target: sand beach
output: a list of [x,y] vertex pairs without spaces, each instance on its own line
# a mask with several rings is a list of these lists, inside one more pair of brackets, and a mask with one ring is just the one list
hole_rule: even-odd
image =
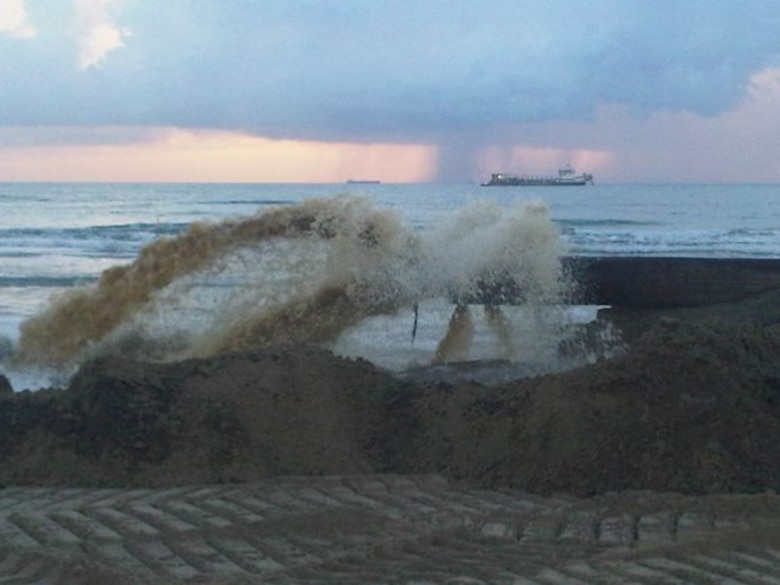
[[[780,478],[780,333],[777,292],[769,291],[734,302],[686,308],[605,309],[581,334],[596,348],[604,328],[620,330],[624,348],[592,363],[566,372],[488,384],[469,380],[469,365],[449,364],[460,372],[453,381],[398,376],[363,360],[346,359],[314,346],[298,345],[229,352],[217,357],[162,364],[105,356],[84,364],[67,388],[14,393],[8,388],[0,399],[0,474],[3,539],[0,577],[18,582],[98,583],[104,574],[128,582],[300,583],[319,582],[409,582],[564,583],[549,570],[589,583],[619,582],[620,571],[639,571],[637,582],[652,582],[653,569],[677,576],[673,563],[704,573],[687,583],[723,582],[714,577],[749,571],[775,576],[780,568],[777,521]],[[150,561],[147,538],[158,544],[160,558]],[[704,568],[690,551],[716,558]],[[306,552],[278,548],[285,538]],[[214,557],[231,559],[224,575]],[[758,558],[742,562],[745,546]]]

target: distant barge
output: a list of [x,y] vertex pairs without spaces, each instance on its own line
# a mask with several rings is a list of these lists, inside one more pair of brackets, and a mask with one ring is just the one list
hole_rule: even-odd
[[492,174],[491,179],[487,182],[482,184],[482,186],[583,186],[589,183],[593,185],[593,176],[587,173],[577,174],[569,164],[558,170],[558,176],[551,177],[518,176],[513,174],[497,173]]
[[370,179],[348,179],[347,182],[349,184],[380,184],[381,182],[380,180]]

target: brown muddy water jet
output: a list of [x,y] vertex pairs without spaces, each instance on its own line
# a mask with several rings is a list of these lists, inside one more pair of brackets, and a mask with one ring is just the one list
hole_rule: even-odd
[[[477,202],[456,211],[436,228],[420,232],[404,224],[397,214],[362,197],[340,196],[271,208],[251,216],[210,223],[195,223],[178,236],[160,238],[143,247],[133,262],[107,269],[96,284],[74,288],[55,298],[45,310],[22,323],[13,359],[16,364],[75,365],[94,355],[125,354],[160,361],[219,355],[232,350],[283,344],[331,344],[372,315],[391,315],[426,299],[453,298],[473,290],[479,282],[499,277],[513,279],[527,291],[528,305],[553,305],[565,296],[568,285],[562,273],[560,236],[542,203],[521,203],[509,209],[488,201]],[[451,327],[430,360],[445,361],[468,356],[468,311],[456,311]],[[486,317],[507,357],[515,344],[510,325],[497,308],[487,308]]]

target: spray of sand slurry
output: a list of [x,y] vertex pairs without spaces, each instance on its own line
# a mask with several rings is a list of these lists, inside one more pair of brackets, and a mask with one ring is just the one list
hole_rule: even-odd
[[211,224],[197,223],[176,237],[161,238],[145,246],[132,263],[107,269],[95,285],[76,288],[53,300],[47,309],[22,324],[15,359],[20,363],[51,365],[75,364],[92,355],[146,348],[146,354],[160,360],[216,355],[236,349],[277,344],[327,343],[369,315],[388,314],[428,298],[468,294],[481,282],[511,278],[523,288],[530,302],[554,302],[563,293],[558,232],[541,203],[528,203],[508,209],[487,201],[466,205],[429,231],[416,231],[403,224],[397,214],[362,197],[340,196],[273,208],[251,216]]

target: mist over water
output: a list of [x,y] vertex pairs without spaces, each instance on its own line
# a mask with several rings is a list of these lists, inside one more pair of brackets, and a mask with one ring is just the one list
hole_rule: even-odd
[[[22,323],[12,361],[18,366],[74,367],[91,356],[110,354],[158,360],[213,356],[234,350],[283,344],[316,343],[346,354],[359,353],[362,329],[369,332],[374,320],[406,314],[411,329],[412,307],[419,306],[421,344],[439,327],[437,347],[424,350],[432,363],[467,358],[474,335],[492,335],[499,355],[512,360],[518,350],[512,315],[519,309],[486,308],[475,328],[475,308],[459,307],[449,319],[452,306],[449,299],[474,292],[479,281],[499,281],[510,278],[520,283],[527,296],[524,317],[537,312],[533,307],[553,307],[567,295],[559,260],[562,252],[559,232],[542,202],[525,202],[507,206],[484,200],[463,206],[426,231],[407,226],[397,213],[363,197],[346,195],[269,207],[255,214],[211,223],[194,223],[180,235],[159,237],[143,247],[132,262],[106,269],[95,284],[72,288],[54,298],[46,308]],[[437,326],[429,323],[435,305]],[[410,364],[392,363],[395,368]]]

